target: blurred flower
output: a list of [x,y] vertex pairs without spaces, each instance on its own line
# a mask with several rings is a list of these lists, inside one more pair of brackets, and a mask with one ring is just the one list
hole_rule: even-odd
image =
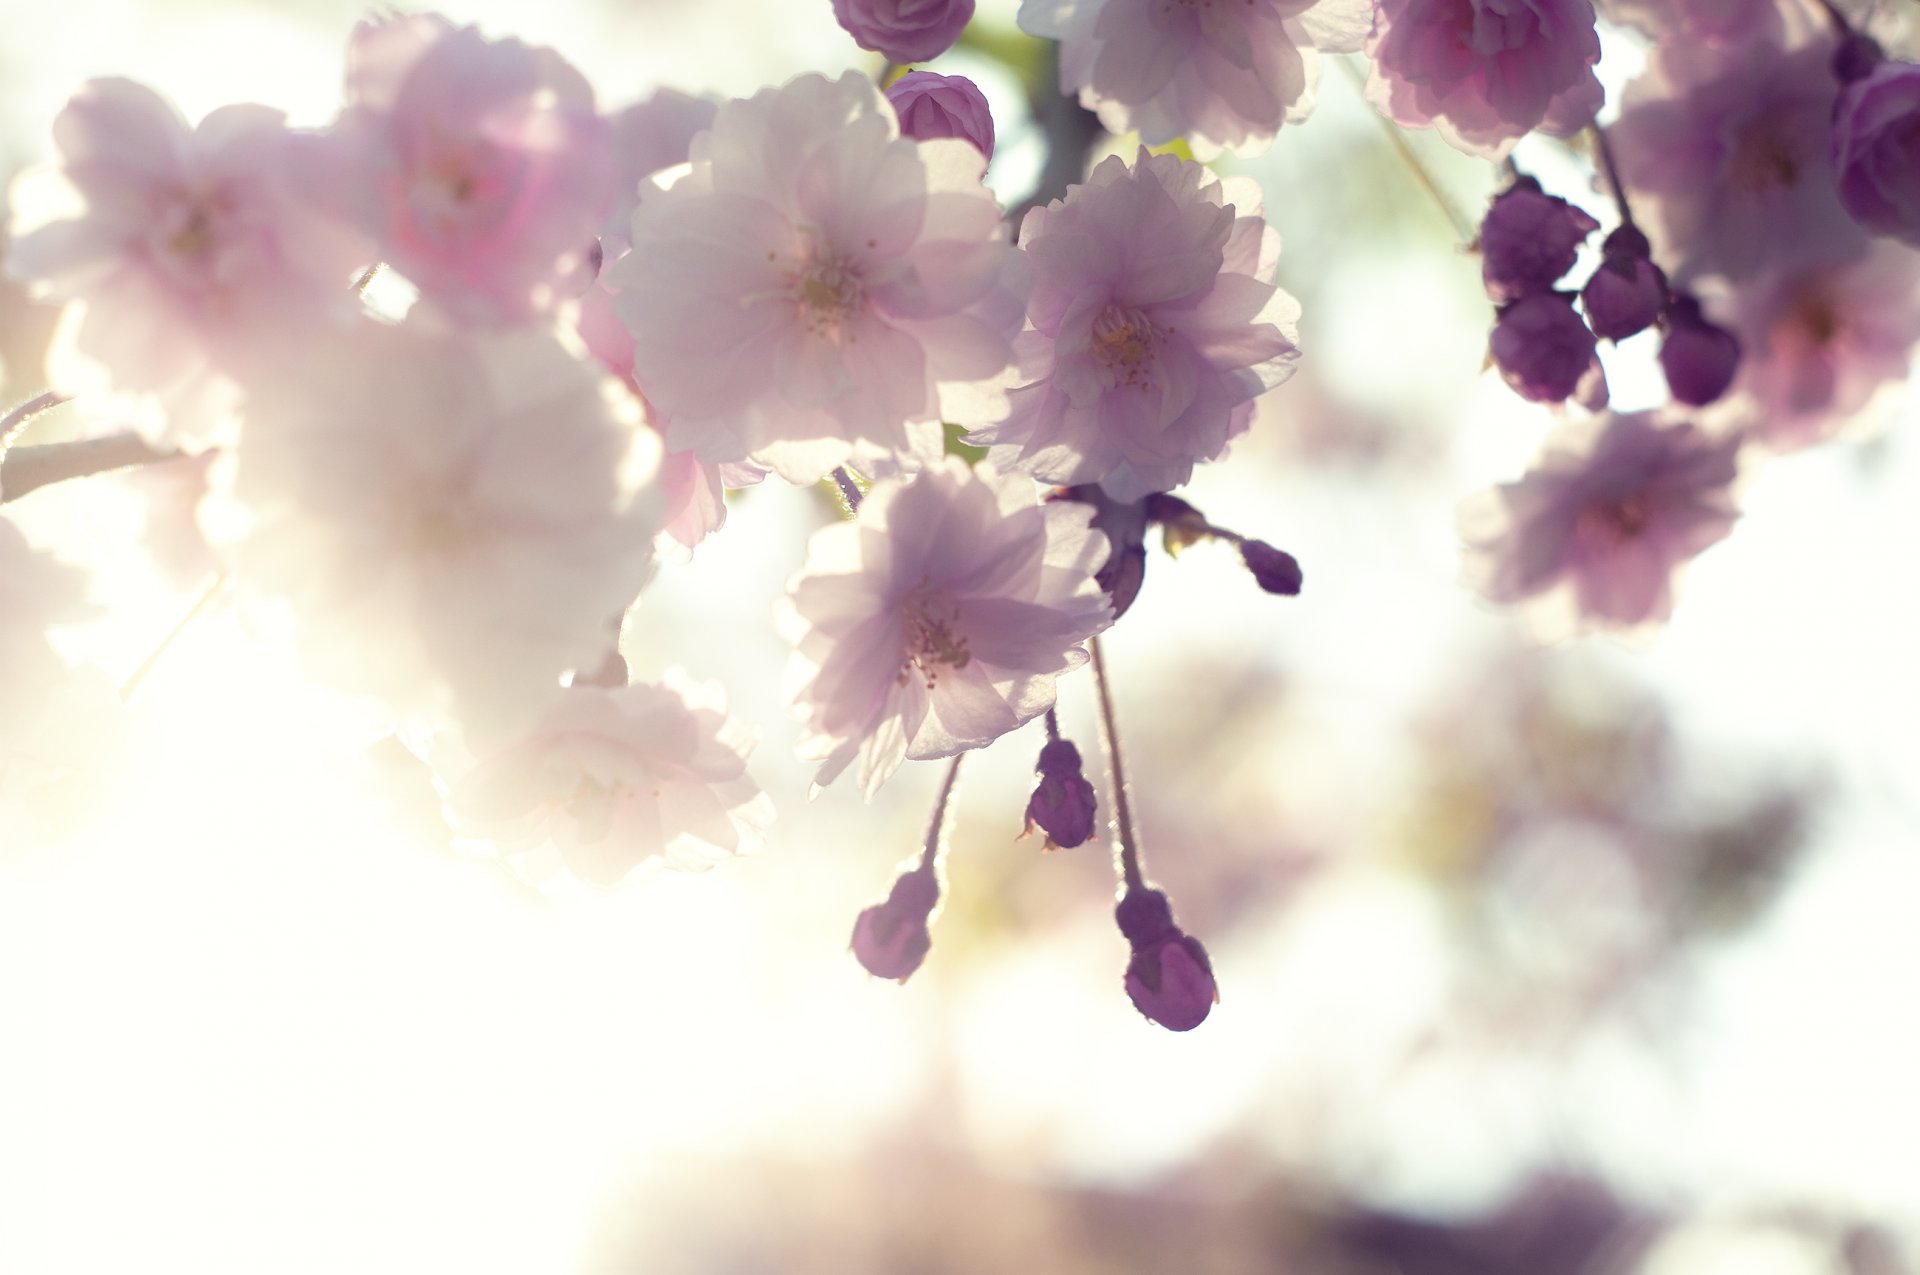
[[933,869],[927,865],[897,877],[885,902],[864,909],[857,919],[850,945],[860,964],[876,977],[904,982],[921,964],[932,946],[928,919],[939,898],[939,886]]
[[1658,358],[1673,398],[1680,403],[1699,408],[1720,399],[1730,385],[1741,361],[1740,340],[1725,328],[1706,319],[1697,300],[1687,293],[1671,296],[1666,313],[1667,331]]
[[929,61],[952,48],[974,13],[974,0],[832,0],[836,19],[862,48],[882,53],[890,62],[904,64]]
[[1534,179],[1522,176],[1494,198],[1478,232],[1483,278],[1489,297],[1496,302],[1509,302],[1532,293],[1549,292],[1577,261],[1578,250],[1600,223],[1583,210],[1558,197],[1545,194]]
[[1891,236],[1920,247],[1920,66],[1900,60],[1883,60],[1864,75],[1844,85],[1833,112],[1832,156],[1841,202],[1857,223],[1874,233]]
[[1560,292],[1534,293],[1502,307],[1490,336],[1491,357],[1509,386],[1527,401],[1559,403],[1571,398],[1592,411],[1605,406],[1608,391],[1594,336],[1574,307],[1572,294]]
[[990,161],[994,148],[995,131],[990,109],[985,97],[972,80],[959,76],[949,76],[923,71],[910,71],[887,88],[886,95],[899,117],[902,134],[919,141],[954,136],[970,142]]

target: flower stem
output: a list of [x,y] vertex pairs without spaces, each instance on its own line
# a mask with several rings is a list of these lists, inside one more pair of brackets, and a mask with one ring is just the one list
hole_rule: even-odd
[[949,840],[953,823],[952,814],[957,809],[952,802],[960,766],[965,754],[961,753],[953,757],[938,793],[918,870],[931,871]]
[[0,457],[4,456],[5,452],[29,420],[45,411],[69,401],[70,397],[49,391],[24,402],[0,418]]
[[[1371,111],[1379,121],[1393,149],[1449,223],[1462,244],[1471,244],[1474,238],[1473,228],[1451,199],[1440,187],[1431,172],[1413,150],[1399,125],[1377,111]],[[1350,59],[1338,58],[1348,75],[1364,94],[1366,81],[1363,74]]]
[[[174,458],[178,453],[156,449],[134,432],[71,441],[7,448],[0,456],[0,504],[13,501],[44,485]],[[10,425],[31,403],[6,417]]]
[[1049,742],[1057,741],[1060,737],[1056,711],[1052,705],[1045,712],[1045,728]]
[[1605,129],[1596,123],[1589,127],[1611,194],[1620,214],[1622,225],[1637,229],[1623,184],[1619,176],[1614,155]]
[[191,606],[124,682],[119,689],[120,698],[123,703],[129,701],[161,658],[191,622],[208,608],[229,580],[228,572],[222,569],[209,582]]
[[1128,793],[1105,663],[1099,637],[1089,639],[1093,677],[1098,701],[1102,744],[1108,764],[1108,775],[1112,801],[1111,829],[1113,833],[1115,862],[1129,891],[1144,888],[1144,879],[1134,832]]

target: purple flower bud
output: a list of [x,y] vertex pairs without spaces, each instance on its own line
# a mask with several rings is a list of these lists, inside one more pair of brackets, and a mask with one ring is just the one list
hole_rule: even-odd
[[995,129],[986,97],[969,78],[912,70],[888,87],[884,93],[898,114],[902,135],[918,140],[958,137],[971,143],[990,161],[994,149]]
[[1171,1031],[1188,1031],[1202,1023],[1220,997],[1207,955],[1200,942],[1175,929],[1159,942],[1135,947],[1124,977],[1125,990],[1135,1007],[1146,1017]]
[[1596,336],[1616,342],[1627,339],[1655,323],[1664,310],[1669,286],[1663,271],[1651,260],[1650,248],[1644,235],[1631,225],[1623,225],[1609,235],[1603,246],[1603,259],[1580,295],[1589,325]]
[[928,61],[951,48],[974,13],[974,0],[832,0],[836,18],[862,48],[879,52],[896,64],[905,64]]
[[1163,891],[1143,886],[1128,890],[1116,907],[1116,920],[1123,935],[1133,947],[1159,942],[1177,930],[1173,924],[1170,904]]
[[1697,299],[1683,293],[1673,297],[1669,306],[1667,335],[1658,357],[1674,400],[1695,407],[1712,403],[1724,394],[1734,378],[1741,356],[1740,342],[1730,331],[1705,319]]
[[1267,592],[1287,596],[1298,596],[1303,583],[1303,574],[1297,560],[1290,554],[1259,540],[1241,540],[1239,547],[1243,561],[1261,588]]
[[886,902],[866,908],[857,919],[850,946],[860,963],[874,976],[904,982],[920,965],[932,945],[927,921],[939,895],[938,884],[930,867],[906,872],[896,879]]
[[1046,834],[1046,849],[1077,847],[1093,836],[1096,801],[1093,786],[1083,777],[1081,757],[1076,747],[1066,739],[1054,739],[1044,746],[1035,768],[1042,778],[1027,806],[1025,835],[1030,834],[1036,825]]
[[1857,32],[1849,32],[1838,44],[1833,55],[1832,66],[1835,77],[1844,86],[1865,78],[1884,61],[1884,52],[1876,40]]
[[1576,263],[1578,249],[1600,224],[1586,212],[1560,198],[1546,195],[1532,178],[1523,177],[1493,199],[1481,227],[1479,239],[1484,284],[1494,302],[1512,302],[1526,295],[1551,291],[1558,280]]
[[1572,397],[1591,410],[1598,410],[1606,402],[1606,389],[1594,335],[1574,309],[1572,295],[1556,291],[1529,295],[1502,307],[1490,338],[1491,355],[1507,383],[1527,401],[1560,402]]
[[1911,246],[1920,246],[1920,66],[1905,61],[1883,61],[1841,88],[1832,115],[1831,154],[1839,198],[1847,213],[1866,230],[1900,239]]

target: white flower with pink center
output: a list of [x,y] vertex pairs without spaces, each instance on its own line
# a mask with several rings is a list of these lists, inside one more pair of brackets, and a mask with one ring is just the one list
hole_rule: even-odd
[[173,105],[143,85],[120,78],[89,81],[57,117],[53,131],[61,162],[20,175],[13,186],[8,271],[40,296],[71,302],[49,355],[49,378],[63,392],[114,398],[113,406],[155,443],[200,445],[222,440],[230,427],[235,393],[224,372],[243,346],[312,312],[351,305],[353,273],[372,258],[368,242],[306,209],[289,184],[288,136],[281,113],[255,104],[221,107],[192,129]]
[[1008,363],[1021,308],[1018,255],[1005,240],[999,207],[980,182],[984,161],[976,147],[953,137],[923,142],[900,138],[894,110],[871,82],[851,72],[835,82],[813,74],[721,107],[710,132],[694,140],[691,167],[668,190],[644,196],[632,222],[632,250],[609,268],[616,310],[634,337],[634,379],[667,421],[667,444],[711,462],[754,460],[797,482],[813,481],[857,454],[910,452],[916,437],[938,439],[941,420],[981,424],[1005,412],[995,382]]
[[1293,340],[1300,307],[1272,283],[1280,242],[1264,220],[1260,189],[1250,178],[1217,179],[1200,165],[1171,155],[1150,156],[1143,148],[1132,168],[1111,156],[1063,199],[1028,212],[1019,233],[1033,279],[1026,328],[1014,346],[1020,362],[1009,375],[1011,412],[1005,421],[973,432],[969,439],[991,446],[990,459],[1002,469],[1022,469],[1045,483],[1100,483],[1117,499],[1133,499],[1186,482],[1196,462],[1215,459],[1251,421],[1254,399],[1290,376],[1299,351]]
[[659,685],[641,683],[615,688],[579,685],[553,691],[551,701],[525,736],[479,761],[452,785],[446,804],[454,825],[464,835],[483,838],[510,852],[551,845],[572,874],[593,885],[610,886],[646,864],[700,870],[730,855],[754,851],[773,816],[772,804],[745,770],[754,741],[750,732],[726,716],[724,693],[717,683],[696,683],[672,669]]
[[1085,640],[1111,624],[1110,604],[1092,578],[1107,556],[1106,538],[1091,528],[1092,507],[1077,503],[1038,503],[1030,481],[948,458],[905,481],[884,481],[871,488],[855,520],[823,528],[809,543],[807,564],[778,606],[778,625],[796,649],[789,673],[796,707],[805,720],[802,756],[823,761],[815,785],[830,784],[857,756],[862,789],[869,797],[903,760],[945,757],[985,745],[1045,711],[1055,701],[1055,677],[1086,662]]
[[1060,41],[1060,83],[1116,135],[1138,130],[1142,141],[1157,146],[1185,136],[1196,156],[1209,160],[1224,149],[1246,155],[1265,149],[1283,123],[1301,120],[1312,110],[1318,52],[1357,52],[1368,33],[1372,9],[1370,0],[1023,0],[1016,21],[1030,34]]
[[597,114],[592,90],[582,75],[556,53],[511,39],[487,40],[473,27],[456,28],[437,14],[364,20],[355,30],[348,52],[347,105],[328,135],[310,140],[315,192],[378,239],[381,257],[420,291],[422,297],[464,324],[508,326],[549,311],[589,281],[596,232],[615,199],[609,123]]
[[491,335],[443,332],[414,317],[398,328],[368,322],[265,359],[246,376],[246,421],[218,530],[231,542],[239,578],[288,603],[295,639],[315,675],[429,722],[456,721],[480,741],[521,728],[568,669],[596,667],[604,657],[610,624],[629,607],[653,568],[658,443],[639,423],[628,396],[549,331],[527,330]]

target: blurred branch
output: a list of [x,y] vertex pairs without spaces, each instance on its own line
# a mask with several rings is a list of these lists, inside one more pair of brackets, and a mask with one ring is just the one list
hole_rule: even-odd
[[0,504],[8,503],[51,483],[172,459],[180,453],[155,448],[138,435],[130,432],[80,440],[9,448],[0,456]]

